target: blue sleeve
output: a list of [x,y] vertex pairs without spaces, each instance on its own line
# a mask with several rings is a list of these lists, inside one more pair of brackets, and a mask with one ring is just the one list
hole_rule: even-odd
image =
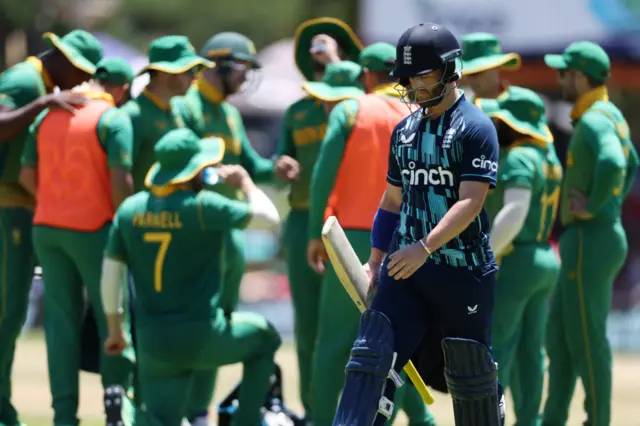
[[497,135],[494,125],[488,119],[472,123],[463,133],[461,142],[463,150],[461,171],[460,176],[460,181],[473,181],[489,183],[491,188],[494,188],[496,184],[499,156],[499,147]]
[[402,187],[402,178],[399,166],[397,159],[397,150],[396,137],[398,126],[393,132],[390,139],[390,148],[389,152],[388,163],[387,182],[394,186]]

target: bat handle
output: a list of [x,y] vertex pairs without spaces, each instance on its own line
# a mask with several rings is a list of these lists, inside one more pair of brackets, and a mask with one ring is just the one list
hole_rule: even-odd
[[427,405],[431,405],[435,402],[433,396],[428,388],[418,373],[411,360],[405,365],[404,370],[409,378],[412,382],[418,391],[424,401]]

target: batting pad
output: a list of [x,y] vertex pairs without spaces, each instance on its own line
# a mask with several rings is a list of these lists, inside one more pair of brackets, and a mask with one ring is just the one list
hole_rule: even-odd
[[379,412],[388,418],[393,411],[393,403],[387,399],[383,397],[387,379],[394,363],[395,355],[393,351],[393,332],[390,321],[383,313],[373,310],[367,310],[362,314],[357,338],[351,351],[351,355],[346,367],[346,375],[345,384],[332,426],[363,425],[372,425]]
[[458,338],[446,338],[441,341],[445,362],[445,377],[449,391],[453,401],[455,422],[456,426],[501,426],[501,419],[499,405],[498,376],[497,366],[488,348],[483,344],[474,340]]

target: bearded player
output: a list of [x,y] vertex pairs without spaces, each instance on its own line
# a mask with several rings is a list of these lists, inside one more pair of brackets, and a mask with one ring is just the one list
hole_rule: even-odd
[[371,256],[366,266],[376,290],[370,309],[362,314],[359,331],[346,368],[346,381],[333,425],[378,424],[385,424],[384,413],[393,407],[395,386],[386,380],[392,367],[399,373],[416,350],[428,327],[439,327],[444,335],[442,346],[445,360],[444,373],[453,402],[456,425],[496,426],[501,424],[501,397],[497,377],[497,367],[490,350],[494,289],[497,267],[489,243],[489,217],[482,207],[489,189],[495,186],[499,148],[496,131],[490,119],[470,102],[456,86],[460,76],[456,63],[462,53],[457,38],[442,26],[430,23],[413,26],[401,36],[396,47],[396,64],[392,73],[407,90],[405,97],[420,104],[421,108],[398,124],[392,135],[387,179],[388,183],[373,224]]

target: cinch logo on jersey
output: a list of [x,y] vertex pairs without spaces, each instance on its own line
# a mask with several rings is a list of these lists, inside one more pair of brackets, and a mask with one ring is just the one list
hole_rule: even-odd
[[403,169],[400,173],[408,179],[410,185],[430,185],[439,186],[443,185],[448,186],[454,186],[454,180],[453,173],[440,167],[429,169],[415,169],[416,165],[415,162],[411,161],[408,164],[409,169]]
[[498,163],[485,159],[484,155],[479,158],[476,158],[472,160],[472,166],[475,168],[483,169],[488,170],[495,172],[497,172],[498,168]]

